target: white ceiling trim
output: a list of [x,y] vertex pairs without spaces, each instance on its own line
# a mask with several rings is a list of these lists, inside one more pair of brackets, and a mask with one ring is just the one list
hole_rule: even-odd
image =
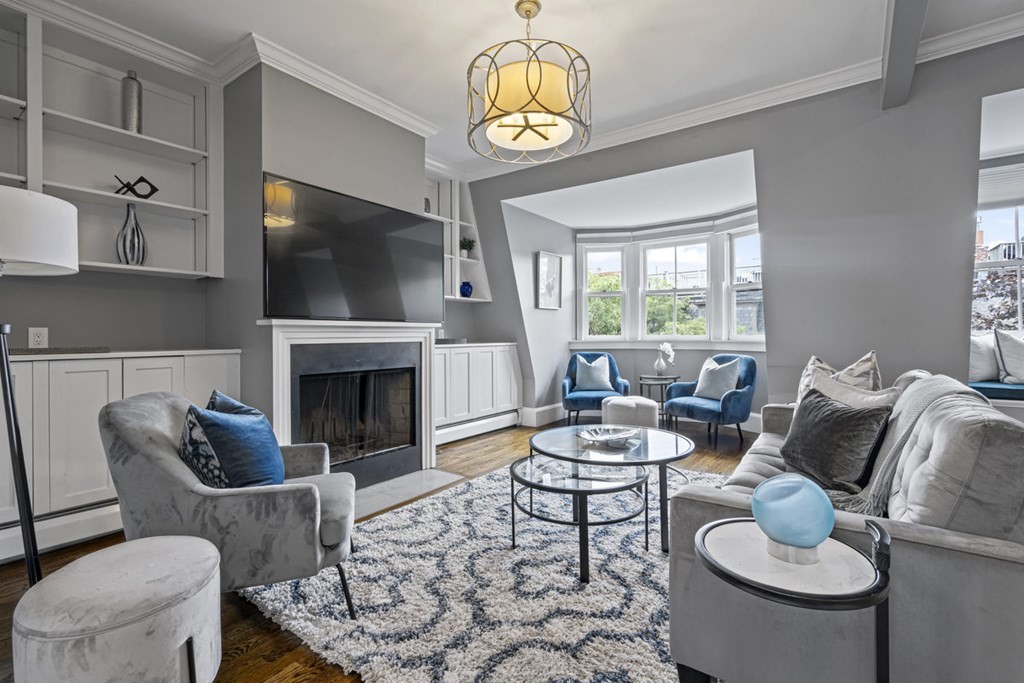
[[[591,142],[583,153],[587,153],[706,124],[763,109],[879,79],[881,75],[881,57],[823,74],[803,79],[772,88],[661,118],[656,120],[593,136]],[[471,182],[523,169],[522,165],[501,164],[482,158],[478,161],[464,163],[459,166]]]
[[50,23],[84,35],[92,39],[138,56],[156,64],[199,80],[210,81],[214,64],[197,56],[107,19],[68,4],[60,0],[0,0],[0,4],[8,6],[29,15],[37,16]]
[[132,54],[169,69],[199,80],[224,86],[261,61],[315,87],[424,137],[436,134],[440,128],[421,117],[398,106],[266,39],[254,34],[248,34],[214,63],[117,23],[58,0],[0,0],[0,3]]
[[922,41],[918,51],[917,62],[921,63],[963,52],[1024,35],[1024,11],[1012,15],[987,22]]

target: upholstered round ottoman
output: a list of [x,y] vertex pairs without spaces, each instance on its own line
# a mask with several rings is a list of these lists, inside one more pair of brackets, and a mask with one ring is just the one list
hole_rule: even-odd
[[602,400],[602,423],[658,428],[659,424],[659,411],[657,402],[648,398],[637,396],[625,396],[621,397],[609,397]]
[[82,683],[118,681],[196,681],[208,683],[215,678],[221,658],[219,554],[214,544],[198,537],[164,536],[140,539],[113,546],[78,559],[30,588],[18,603],[13,616],[13,658],[15,681],[74,681]]

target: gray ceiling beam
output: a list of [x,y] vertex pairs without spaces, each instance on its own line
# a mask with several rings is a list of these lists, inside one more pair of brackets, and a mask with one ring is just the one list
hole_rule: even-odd
[[883,110],[903,105],[908,101],[923,27],[928,0],[888,0],[887,14],[882,61],[882,101],[881,105]]

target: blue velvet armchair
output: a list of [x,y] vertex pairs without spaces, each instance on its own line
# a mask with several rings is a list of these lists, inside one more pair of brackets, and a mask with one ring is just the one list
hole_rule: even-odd
[[719,426],[723,424],[736,424],[741,446],[744,438],[739,425],[750,418],[756,374],[756,361],[748,355],[719,354],[712,357],[716,363],[723,364],[739,358],[739,372],[736,388],[726,393],[720,401],[712,399],[693,396],[697,386],[697,381],[674,383],[667,388],[664,409],[665,414],[676,418],[681,417],[708,423],[709,436],[714,426],[713,447],[717,448]]
[[[630,383],[621,377],[614,357],[610,354],[603,352],[580,352],[572,355],[562,385],[562,406],[569,412],[567,424],[572,424],[572,413],[576,413],[576,423],[578,424],[580,410],[601,410],[601,405],[604,398],[616,396],[628,396],[630,392]],[[575,386],[578,361],[579,356],[591,363],[603,356],[608,358],[610,384],[616,391],[576,390]]]

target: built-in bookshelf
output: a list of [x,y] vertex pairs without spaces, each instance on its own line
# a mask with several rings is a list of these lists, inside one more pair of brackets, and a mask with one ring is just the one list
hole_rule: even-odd
[[[427,174],[424,209],[429,204],[428,215],[444,222],[444,256],[445,296],[446,300],[470,303],[487,303],[492,300],[485,262],[482,257],[482,248],[479,231],[476,226],[472,204],[467,183],[455,179]],[[473,252],[467,257],[461,256],[459,246],[462,238],[470,238],[476,242]],[[471,282],[473,290],[471,297],[463,297],[459,291],[463,281]]]
[[[221,139],[221,87],[184,74],[130,51],[49,22],[44,18],[0,5],[0,184],[20,186],[70,201],[78,207],[80,269],[85,270],[161,277],[195,279],[223,276],[222,183],[220,148],[210,142]],[[133,204],[148,244],[148,260],[140,267],[118,263],[114,240],[123,224],[129,203]],[[129,69],[135,71],[143,85],[141,133],[121,127],[121,81]],[[122,181],[133,182],[142,176],[159,190],[146,200],[121,191]]]

